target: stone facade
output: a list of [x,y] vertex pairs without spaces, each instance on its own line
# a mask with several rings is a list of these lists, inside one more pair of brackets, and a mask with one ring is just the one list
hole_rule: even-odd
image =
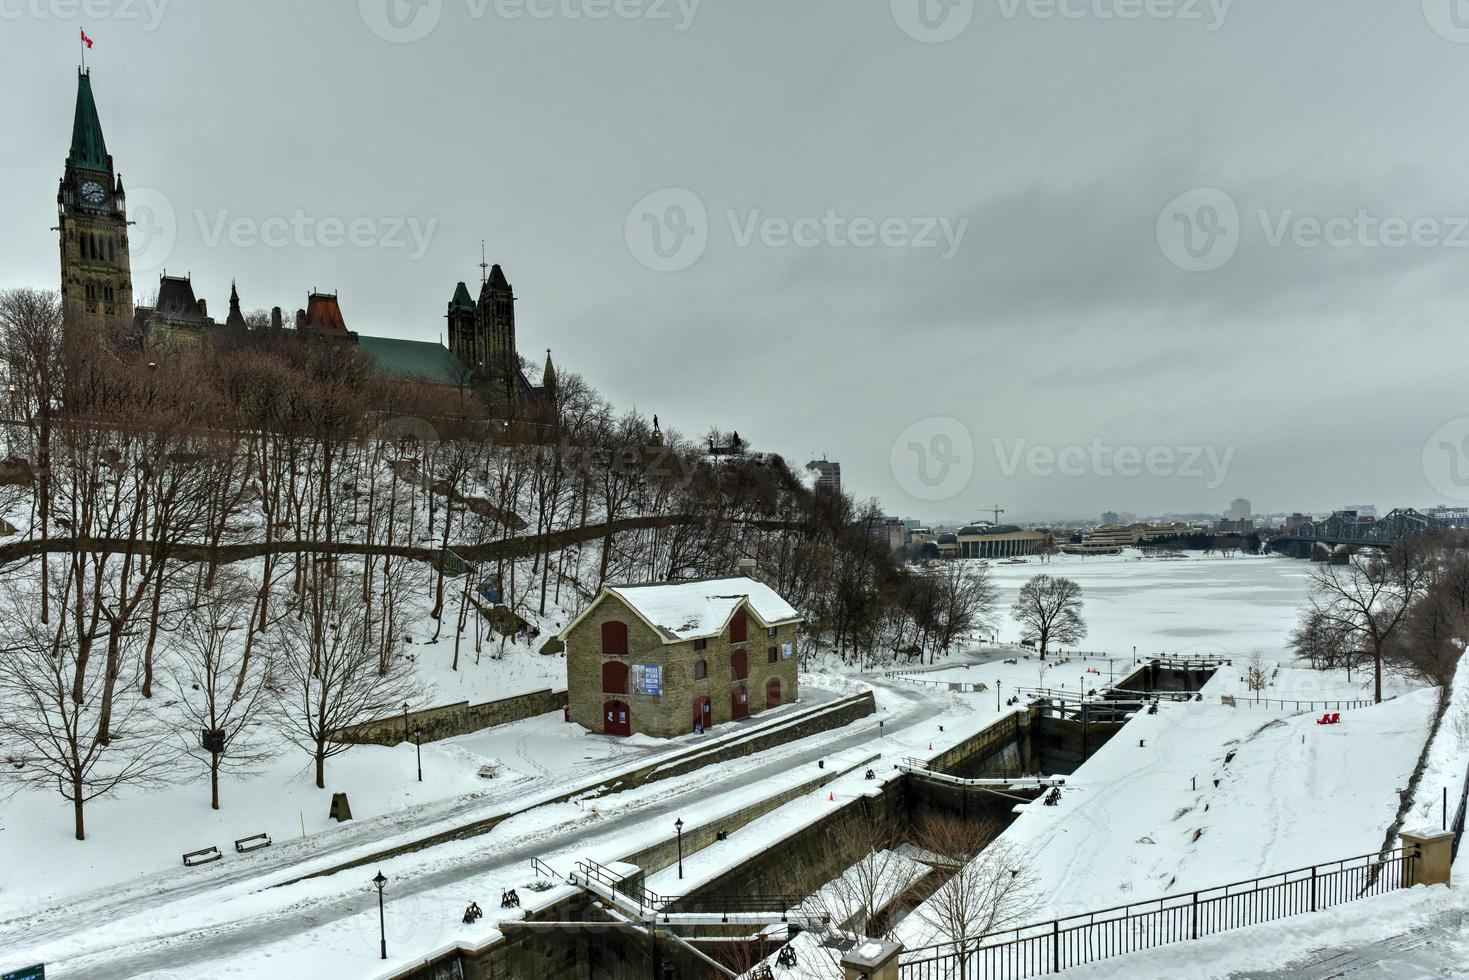
[[[773,628],[775,636],[747,602],[740,607],[746,618],[746,641],[732,641],[732,623],[714,638],[666,642],[616,594],[603,592],[592,611],[565,633],[570,719],[597,733],[607,731],[607,705],[619,701],[627,706],[631,731],[662,737],[684,735],[695,731],[696,701],[708,697],[710,728],[733,721],[736,694],[743,688],[749,717],[766,710],[770,681],[779,681],[779,704],[797,700],[798,625],[790,623]],[[612,620],[627,626],[628,656],[605,656],[602,650],[602,625]],[[661,668],[661,694],[635,693],[632,668],[645,665]],[[604,664],[625,664],[629,674],[625,692],[604,689]],[[737,651],[745,652],[746,672],[743,678],[734,677],[733,664]],[[696,677],[696,665],[704,662],[705,677]]]

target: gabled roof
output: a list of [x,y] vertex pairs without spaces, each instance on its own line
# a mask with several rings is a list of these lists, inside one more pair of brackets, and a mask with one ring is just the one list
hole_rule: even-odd
[[108,155],[90,83],[90,74],[79,72],[70,163],[79,168],[103,171],[108,170]]
[[618,598],[659,635],[664,644],[717,636],[722,633],[737,610],[746,607],[762,625],[769,627],[802,621],[802,616],[772,588],[756,580],[742,576],[716,579],[636,585],[606,586],[595,600],[560,633],[563,638],[610,595]]
[[461,384],[468,378],[469,371],[451,351],[437,343],[358,335],[358,348],[370,357],[377,369],[393,377],[451,385]]

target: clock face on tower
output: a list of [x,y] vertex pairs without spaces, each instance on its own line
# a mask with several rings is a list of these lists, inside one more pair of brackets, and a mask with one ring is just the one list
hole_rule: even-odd
[[99,204],[104,200],[106,193],[102,185],[94,181],[87,181],[82,185],[81,192],[84,199],[93,204]]

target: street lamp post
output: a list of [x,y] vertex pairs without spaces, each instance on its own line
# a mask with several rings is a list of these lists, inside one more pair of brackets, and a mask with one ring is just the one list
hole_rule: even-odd
[[406,701],[403,706],[404,726],[404,739],[406,740],[409,736],[409,705]]
[[380,958],[386,960],[386,949],[385,926],[383,898],[383,889],[388,879],[379,871],[372,881],[376,885],[379,901],[380,925]]
[[997,712],[1001,710],[1001,681],[997,680],[996,685]]
[[682,857],[683,859],[682,842],[682,835],[683,821],[679,818],[675,821],[675,826],[678,842],[678,877],[681,881],[683,877]]
[[422,773],[421,750],[421,727],[415,727],[414,734],[417,758],[417,775],[419,783],[423,781]]

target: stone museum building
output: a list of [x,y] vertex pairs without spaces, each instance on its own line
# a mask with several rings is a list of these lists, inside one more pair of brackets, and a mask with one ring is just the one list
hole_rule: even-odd
[[595,732],[624,736],[635,732],[668,738],[736,721],[797,699],[797,629],[803,617],[772,588],[752,578],[741,576],[708,580],[606,587],[559,635],[566,645],[569,719]]

